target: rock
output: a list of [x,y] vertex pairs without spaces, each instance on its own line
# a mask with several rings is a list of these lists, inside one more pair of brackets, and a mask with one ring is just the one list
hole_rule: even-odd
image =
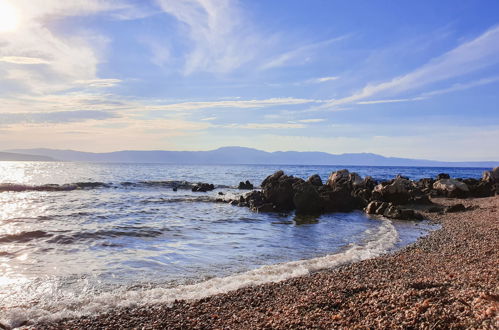
[[321,198],[314,185],[310,182],[302,182],[294,185],[293,186],[295,193],[293,197],[293,203],[296,209],[296,214],[319,214],[323,211],[323,206]]
[[444,210],[444,208],[439,206],[432,206],[434,207],[430,207],[427,211],[430,213],[442,213]]
[[376,214],[376,210],[381,206],[382,202],[377,201],[373,201],[369,203],[365,209],[365,212],[368,214]]
[[344,169],[332,173],[329,177],[326,183],[327,186],[334,190],[341,190],[345,189],[352,190],[357,187],[361,187],[363,183],[362,178],[356,173],[350,173],[348,170]]
[[278,180],[284,173],[282,170],[280,170],[269,176],[265,179],[264,180],[261,184],[262,187],[266,185],[270,182],[273,182]]
[[317,174],[315,174],[311,176],[307,179],[307,183],[308,182],[315,186],[322,186],[323,184],[321,177]]
[[266,203],[256,207],[252,208],[252,210],[259,213],[264,212],[274,212],[275,210],[272,204],[273,203]]
[[254,188],[253,184],[249,183],[251,182],[247,180],[246,182],[240,182],[238,188],[238,189],[245,190],[250,190],[254,189]]
[[230,205],[231,205],[235,206],[239,204],[239,201],[237,200],[232,200],[231,202],[230,200]]
[[397,206],[393,205],[389,205],[384,212],[383,215],[388,218],[393,219],[398,219],[401,217],[402,213],[400,209]]
[[404,204],[408,202],[411,197],[410,190],[414,188],[413,183],[409,180],[405,178],[399,176],[387,185],[379,184],[374,188],[373,193],[373,198],[392,203],[397,204]]
[[218,195],[222,196],[225,195],[223,192],[218,192]]
[[487,182],[491,182],[493,183],[499,181],[499,167],[495,167],[494,169],[490,171],[486,171],[483,173],[482,180]]
[[248,205],[251,209],[256,208],[266,203],[267,203],[266,199],[261,191],[257,191],[255,190],[244,195],[244,200]]
[[385,211],[388,207],[390,204],[386,202],[382,202],[380,206],[376,209],[375,213],[381,215],[383,215]]
[[383,214],[386,217],[391,219],[404,220],[422,220],[423,216],[412,209],[403,209],[398,206],[391,204],[386,209]]
[[205,192],[214,190],[215,188],[213,184],[203,183],[196,183],[192,188],[192,192]]
[[433,187],[434,180],[430,178],[423,178],[416,182],[416,186],[420,191],[421,189],[422,193],[426,194],[430,193]]
[[468,197],[469,193],[469,189],[466,183],[453,179],[440,179],[433,184],[433,188],[441,195],[452,198],[463,198]]
[[466,207],[462,204],[461,203],[457,204],[450,206],[445,209],[445,212],[449,213],[460,212],[466,211]]
[[412,198],[412,202],[416,204],[432,204],[432,202],[428,196],[429,195],[422,195],[420,196],[416,196]]
[[290,176],[285,175],[282,171],[278,171],[265,179],[262,183],[262,191],[264,196],[267,201],[273,204],[276,211],[289,211],[295,208],[293,201],[293,198],[295,193],[293,185],[304,181],[304,180]]
[[448,179],[450,179],[450,175],[445,173],[441,173],[437,175],[437,180]]
[[370,176],[366,176],[363,181],[362,186],[366,189],[370,191],[372,191],[377,184],[378,184],[376,180],[375,180]]

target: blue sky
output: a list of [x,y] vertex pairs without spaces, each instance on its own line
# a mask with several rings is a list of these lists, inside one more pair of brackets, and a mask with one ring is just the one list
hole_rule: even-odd
[[272,151],[280,150],[323,151],[332,153],[371,152],[391,156],[445,160],[499,160],[499,1],[287,1],[177,0],[66,0],[0,0],[0,149],[43,147],[96,151],[128,150],[133,149],[208,150],[223,146],[236,145]]

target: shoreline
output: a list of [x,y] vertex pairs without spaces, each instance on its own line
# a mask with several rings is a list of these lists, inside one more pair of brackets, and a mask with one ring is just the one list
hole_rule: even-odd
[[396,252],[332,269],[325,270],[280,282],[248,287],[194,301],[177,301],[171,306],[156,305],[114,310],[103,314],[30,325],[37,329],[82,328],[91,329],[114,328],[190,328],[349,328],[353,327],[398,328],[490,328],[499,327],[499,253],[496,246],[499,235],[499,196],[484,198],[460,199],[435,198],[435,203],[447,206],[460,203],[473,208],[464,212],[440,214],[428,213],[423,214],[429,219],[441,223],[441,228]]

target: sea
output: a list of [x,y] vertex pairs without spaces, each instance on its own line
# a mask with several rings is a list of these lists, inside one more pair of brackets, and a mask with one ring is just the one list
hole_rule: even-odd
[[[185,165],[117,163],[27,162],[0,162],[0,325],[16,328],[23,324],[98,313],[114,308],[160,303],[168,304],[178,299],[196,299],[252,285],[279,281],[392,252],[412,242],[439,226],[430,222],[392,221],[380,218],[370,218],[361,212],[323,214],[319,216],[298,216],[293,213],[255,213],[247,208],[214,202],[218,198],[236,198],[247,191],[237,190],[238,182],[248,180],[258,187],[265,177],[281,169],[287,174],[306,179],[313,174],[319,174],[325,182],[331,172],[345,168],[362,176],[369,175],[378,180],[386,180],[400,174],[415,180],[447,172],[453,177],[480,178],[484,168],[387,167],[262,165]],[[188,185],[197,182],[213,183],[216,189],[209,192],[191,192]]]

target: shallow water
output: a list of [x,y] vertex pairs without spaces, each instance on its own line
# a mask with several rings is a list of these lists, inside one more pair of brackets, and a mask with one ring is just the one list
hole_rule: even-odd
[[[14,326],[26,319],[37,320],[90,313],[114,306],[151,302],[166,302],[182,298],[195,298],[247,285],[280,280],[312,271],[378,255],[412,242],[434,227],[427,223],[395,222],[370,219],[360,212],[327,214],[319,217],[297,217],[292,214],[258,214],[244,208],[213,202],[222,191],[227,197],[243,193],[235,188],[240,181],[249,180],[257,185],[268,175],[282,168],[286,173],[305,178],[317,172],[324,178],[340,167],[314,166],[183,166],[156,164],[119,164],[3,162],[0,167],[0,212],[0,322]],[[483,170],[468,168],[352,167],[348,169],[378,179],[388,179],[399,173],[414,179],[432,177],[441,172],[449,173],[454,177],[480,177]],[[196,193],[182,187],[198,181],[214,183],[218,188],[209,193]],[[172,186],[180,186],[176,192]]]

